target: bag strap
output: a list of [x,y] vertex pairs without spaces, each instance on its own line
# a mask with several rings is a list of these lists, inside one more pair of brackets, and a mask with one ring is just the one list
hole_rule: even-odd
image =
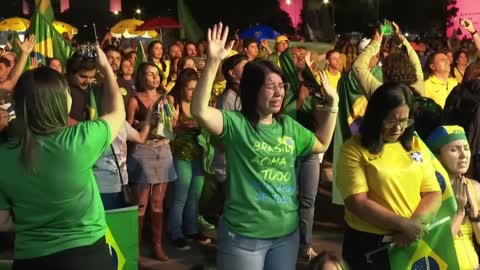
[[116,157],[115,150],[115,149],[112,144],[110,145],[111,149],[115,162],[115,163],[117,167],[120,179],[121,184],[122,186],[125,185],[125,184],[121,171],[117,156]]

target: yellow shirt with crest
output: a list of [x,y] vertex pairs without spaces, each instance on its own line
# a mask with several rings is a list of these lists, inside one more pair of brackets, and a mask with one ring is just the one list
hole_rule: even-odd
[[[346,141],[342,147],[339,160],[337,164],[337,173],[336,184],[344,200],[353,195],[361,193],[367,193],[369,198],[399,216],[410,218],[415,211],[421,200],[420,192],[436,192],[441,190],[436,178],[434,169],[431,162],[431,154],[424,144],[420,142],[418,138],[414,137],[411,151],[406,151],[400,142],[390,143],[385,143],[382,152],[378,154],[372,154],[365,148],[361,144],[359,136],[355,136]],[[345,221],[352,228],[359,231],[382,235],[387,235],[393,233],[370,223],[346,209],[345,214]]]

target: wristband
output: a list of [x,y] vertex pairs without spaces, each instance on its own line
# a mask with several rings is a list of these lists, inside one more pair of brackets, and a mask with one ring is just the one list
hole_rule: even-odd
[[477,223],[480,222],[480,216],[474,217],[469,216],[470,223],[471,222]]
[[317,105],[316,108],[318,111],[323,111],[333,113],[337,113],[339,109],[337,105],[337,107],[333,107],[324,105]]

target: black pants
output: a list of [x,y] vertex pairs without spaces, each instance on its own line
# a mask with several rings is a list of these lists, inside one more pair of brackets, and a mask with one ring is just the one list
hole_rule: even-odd
[[104,237],[93,244],[88,246],[83,246],[61,251],[60,252],[45,256],[36,258],[19,260],[14,260],[13,265],[13,270],[30,270],[34,269],[51,270],[115,270],[113,260],[108,250]]
[[344,234],[344,239],[342,251],[342,255],[344,259],[348,264],[351,270],[389,270],[390,268],[388,254],[388,249],[382,251],[370,257],[371,261],[367,261],[365,254],[388,244],[389,243],[382,243],[383,235],[379,235],[358,231],[348,227]]

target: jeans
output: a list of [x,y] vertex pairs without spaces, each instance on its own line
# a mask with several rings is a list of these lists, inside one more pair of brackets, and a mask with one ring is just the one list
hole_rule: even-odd
[[317,154],[310,154],[310,155],[297,159],[296,166],[298,189],[298,195],[300,214],[300,248],[305,249],[311,245],[312,239],[312,234],[315,206],[315,201],[318,189],[320,174],[320,169],[319,158]]
[[105,211],[115,209],[122,208],[126,206],[126,204],[124,200],[122,192],[117,192],[119,193],[101,193],[100,195]]
[[174,164],[178,177],[177,181],[172,182],[173,189],[172,202],[169,214],[168,225],[170,234],[172,239],[175,240],[185,237],[182,229],[184,229],[186,234],[190,235],[198,233],[198,224],[197,220],[198,214],[199,190],[203,190],[204,176],[202,168],[202,162],[199,160],[192,161],[188,160],[182,160],[174,158]]
[[299,244],[299,234],[298,229],[294,232],[288,235],[282,237],[266,239],[258,239],[237,235],[233,233],[226,228],[222,219],[220,219],[217,229],[217,268],[220,270],[285,270],[295,270],[296,266]]

